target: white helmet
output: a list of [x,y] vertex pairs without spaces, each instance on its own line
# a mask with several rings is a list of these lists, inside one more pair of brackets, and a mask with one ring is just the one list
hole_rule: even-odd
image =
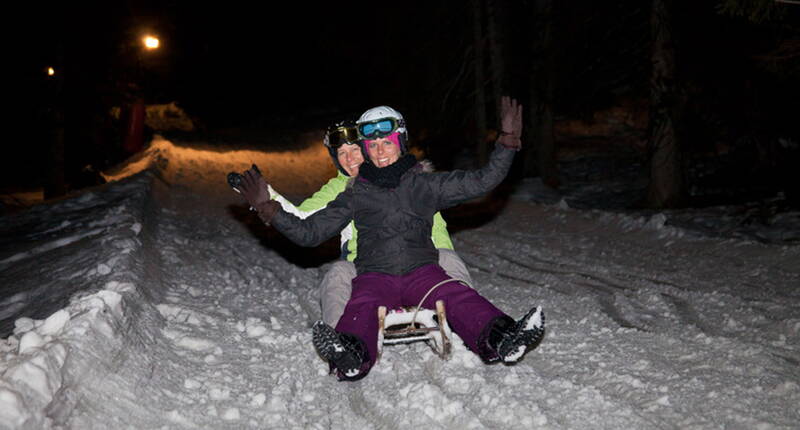
[[368,139],[378,137],[383,137],[395,132],[399,132],[402,153],[406,153],[406,143],[408,135],[404,118],[398,111],[388,106],[378,106],[365,111],[356,122],[356,124],[359,134],[362,139]]

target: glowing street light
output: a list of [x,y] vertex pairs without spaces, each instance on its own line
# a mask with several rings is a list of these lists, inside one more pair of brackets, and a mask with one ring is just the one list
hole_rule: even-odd
[[55,69],[52,67],[47,67],[47,75],[50,76],[54,76],[55,74]]
[[158,38],[154,36],[150,35],[146,35],[148,36],[143,37],[143,42],[146,49],[150,50],[154,50],[159,48],[160,42]]

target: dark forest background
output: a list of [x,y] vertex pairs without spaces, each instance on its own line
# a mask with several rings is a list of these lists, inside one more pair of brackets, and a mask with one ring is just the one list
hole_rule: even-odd
[[[97,2],[25,6],[18,14],[27,23],[15,57],[21,59],[15,89],[22,89],[15,122],[25,136],[11,156],[3,157],[2,182],[4,192],[25,187],[45,187],[46,198],[98,183],[97,173],[129,157],[120,144],[126,135],[126,108],[141,99],[147,104],[176,103],[195,123],[196,131],[146,130],[196,140],[272,148],[289,145],[296,134],[325,128],[331,122],[358,115],[371,106],[388,104],[405,114],[413,146],[442,169],[480,165],[494,137],[498,96],[509,94],[526,106],[525,151],[515,164],[514,178],[539,177],[552,188],[560,187],[559,161],[577,152],[638,158],[651,181],[640,202],[643,207],[670,207],[696,204],[689,191],[693,183],[686,170],[694,163],[713,161],[721,166],[713,180],[729,186],[754,185],[763,193],[785,192],[789,201],[799,205],[797,167],[800,157],[800,3],[789,0],[717,0],[713,1],[627,0],[612,2],[536,0],[429,1],[424,2],[323,4],[297,2],[276,6],[239,2]],[[157,51],[144,52],[139,39],[147,31],[158,35],[163,44]],[[54,77],[43,73],[49,65],[56,69]]]

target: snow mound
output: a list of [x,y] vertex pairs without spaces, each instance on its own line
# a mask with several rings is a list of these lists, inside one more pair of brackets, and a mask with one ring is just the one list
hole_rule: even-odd
[[111,182],[127,178],[146,170],[152,171],[162,180],[169,184],[174,184],[221,193],[228,193],[226,174],[233,171],[243,172],[253,164],[257,164],[267,180],[276,188],[283,191],[286,196],[305,197],[317,190],[325,181],[336,173],[327,150],[321,143],[311,142],[294,151],[267,152],[256,150],[242,149],[221,144],[212,146],[205,144],[176,144],[157,135],[145,150],[135,155],[118,166],[102,174],[105,180]]

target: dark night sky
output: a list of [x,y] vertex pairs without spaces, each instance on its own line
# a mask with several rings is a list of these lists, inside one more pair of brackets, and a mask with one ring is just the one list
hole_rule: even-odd
[[[346,7],[333,3],[282,2],[280,8],[261,3],[243,2],[130,2],[99,3],[91,8],[67,9],[52,13],[37,13],[28,41],[37,48],[27,54],[35,74],[54,58],[58,39],[63,41],[70,70],[80,69],[70,84],[86,86],[104,80],[116,80],[135,66],[136,46],[123,48],[126,40],[136,44],[138,34],[149,28],[163,39],[160,51],[141,56],[149,87],[161,101],[176,99],[201,114],[215,116],[255,115],[262,113],[330,109],[363,110],[364,106],[384,103],[402,105],[408,102],[408,93],[423,92],[418,75],[429,72],[431,54],[444,62],[454,55],[463,57],[465,48],[463,37],[469,33],[468,9],[459,2],[415,2],[411,5],[378,6],[371,4]],[[453,25],[466,31],[455,35]]]
[[[351,7],[336,3],[281,2],[280,8],[263,3],[160,1],[90,2],[88,6],[60,5],[61,10],[28,6],[32,21],[26,40],[35,48],[23,50],[37,71],[54,56],[56,41],[64,40],[73,65],[78,63],[86,80],[107,78],[109,67],[118,78],[124,68],[132,66],[135,52],[120,51],[125,40],[135,41],[139,33],[149,28],[161,36],[164,44],[160,52],[144,57],[143,66],[153,74],[150,84],[159,89],[160,97],[179,98],[186,104],[216,108],[238,102],[252,109],[270,111],[351,103],[354,109],[377,103],[414,104],[424,100],[409,101],[409,93],[424,92],[437,83],[430,76],[440,74],[439,85],[458,74],[472,36],[470,2],[448,0],[383,5],[358,1]],[[585,81],[608,79],[602,74],[634,69],[646,63],[646,50],[644,61],[624,57],[632,48],[622,45],[647,36],[648,17],[646,3],[628,0],[610,5],[598,5],[594,2],[578,2],[559,11],[555,37],[562,43],[561,56],[563,89],[582,88]],[[749,55],[757,38],[742,38],[744,26],[731,19],[720,19],[709,2],[692,3],[682,9],[678,27],[684,33],[685,64],[722,54],[738,45],[741,55]],[[510,21],[511,44],[522,45],[515,58],[526,56],[524,40],[531,24],[522,13]],[[524,68],[516,68],[511,74],[524,75]]]
[[[215,107],[236,105],[250,112],[278,112],[339,107],[362,110],[365,105],[380,103],[403,102],[392,98],[417,89],[411,88],[412,76],[425,60],[426,50],[431,42],[459,43],[458,36],[448,37],[446,23],[438,22],[418,8],[409,6],[350,8],[328,3],[312,4],[296,2],[282,5],[280,10],[263,10],[265,5],[224,7],[218,5],[168,8],[160,21],[166,36],[174,41],[171,76],[172,90],[192,105]],[[205,100],[217,100],[213,103],[204,103]]]
[[[420,95],[456,79],[468,55],[472,34],[469,2],[451,0],[384,5],[357,2],[353,7],[334,3],[282,2],[280,8],[261,3],[243,2],[130,1],[89,3],[92,7],[67,5],[35,12],[27,41],[36,47],[25,54],[37,72],[55,56],[57,41],[62,39],[72,71],[77,70],[84,87],[103,80],[116,81],[135,66],[135,45],[124,51],[125,42],[136,43],[138,34],[149,29],[162,37],[163,45],[160,51],[140,57],[154,98],[177,100],[203,114],[228,116],[331,108],[363,110],[365,106],[384,103],[415,111],[422,103],[436,103]],[[579,101],[589,95],[596,99],[607,96],[596,89],[619,75],[621,81],[609,85],[632,87],[647,82],[647,43],[635,48],[624,45],[647,37],[648,21],[647,8],[641,2],[625,1],[611,6],[582,1],[558,11],[555,37],[561,43],[559,76],[563,98]],[[758,37],[743,37],[742,25],[718,17],[711,6],[685,6],[677,22],[683,36],[684,64],[709,63],[696,69],[716,72],[716,66],[730,64],[731,58],[721,58],[737,48],[743,57],[757,50]],[[526,68],[519,58],[527,56],[525,40],[532,24],[520,13],[509,21],[515,60],[509,73],[519,82],[513,90],[523,96]]]
[[[99,111],[125,102],[125,82],[130,81],[135,69],[144,71],[138,80],[145,83],[148,102],[176,102],[209,126],[275,126],[276,122],[318,117],[320,121],[347,114],[353,115],[379,103],[398,107],[416,127],[417,138],[423,129],[441,125],[464,126],[472,95],[470,68],[471,12],[467,1],[443,0],[426,2],[377,3],[281,2],[280,8],[269,3],[229,2],[144,1],[34,4],[26,5],[20,15],[29,18],[19,54],[23,65],[22,86],[27,96],[21,106],[22,121],[35,129],[41,107],[52,94],[52,86],[43,79],[44,66],[58,62],[58,52],[62,52],[67,75],[65,91],[74,113]],[[556,11],[557,68],[556,115],[577,117],[615,103],[621,97],[647,97],[649,9],[646,2],[627,0],[613,3],[577,2]],[[775,33],[730,17],[719,17],[711,2],[680,2],[676,28],[681,78],[697,92],[690,101],[700,110],[748,102],[748,87],[754,78],[753,57],[775,47]],[[510,92],[520,98],[527,96],[528,40],[532,25],[523,12],[509,18],[509,47],[512,51]],[[159,52],[138,56],[138,37],[148,29],[163,39]],[[770,79],[757,82],[769,97],[783,89],[768,89]],[[519,7],[529,2],[511,2]]]

